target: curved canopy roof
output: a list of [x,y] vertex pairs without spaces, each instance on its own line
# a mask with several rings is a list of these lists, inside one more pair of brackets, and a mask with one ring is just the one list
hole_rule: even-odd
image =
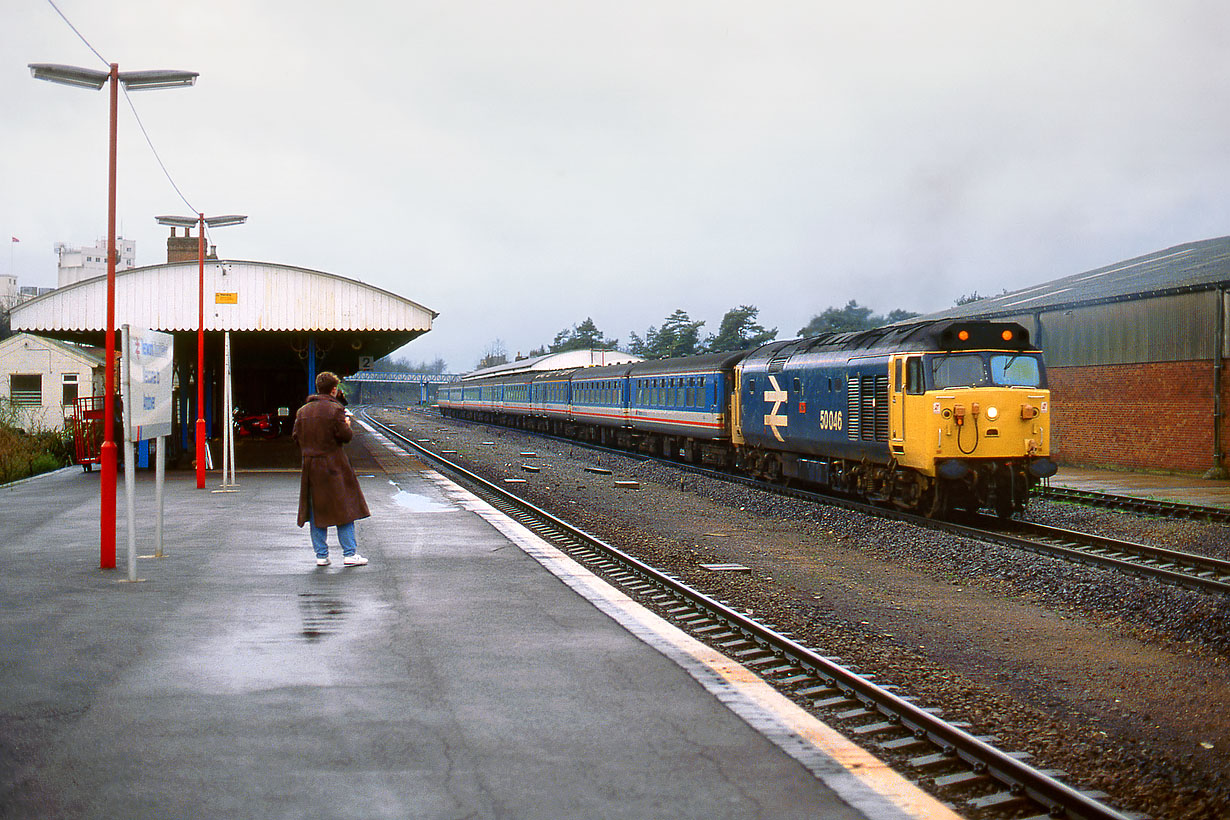
[[[205,331],[384,331],[417,335],[430,330],[436,312],[393,293],[333,274],[285,265],[249,261],[207,260],[204,269]],[[116,274],[116,327],[127,324],[168,332],[198,329],[199,268],[196,262],[155,265],[121,271]],[[15,306],[10,317],[12,329],[52,334],[104,332],[106,319],[106,276],[80,281]]]

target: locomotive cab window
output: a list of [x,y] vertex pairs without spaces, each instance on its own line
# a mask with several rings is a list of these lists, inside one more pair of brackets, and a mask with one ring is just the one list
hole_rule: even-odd
[[906,368],[905,389],[908,394],[920,395],[924,393],[925,389],[923,374],[922,359],[916,356],[908,359],[906,363]]
[[943,354],[932,360],[932,382],[936,389],[959,387],[978,387],[987,384],[985,364],[981,356],[977,354]]
[[994,384],[1004,386],[1042,387],[1042,379],[1040,361],[1036,356],[1020,354],[993,354],[990,358],[991,377]]
[[971,353],[967,354],[946,354],[935,357],[931,363],[933,388],[996,386],[1044,387],[1040,357],[1033,353],[1019,353],[987,354]]

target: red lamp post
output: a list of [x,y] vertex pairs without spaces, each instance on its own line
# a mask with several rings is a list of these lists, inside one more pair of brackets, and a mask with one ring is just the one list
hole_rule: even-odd
[[110,82],[107,298],[105,336],[106,369],[105,375],[104,441],[101,447],[100,506],[100,568],[113,570],[116,565],[115,547],[117,448],[114,438],[115,382],[115,267],[117,258],[115,233],[118,84],[122,83],[129,90],[179,87],[193,85],[199,73],[167,70],[120,72],[117,64],[111,63],[109,72],[56,64],[28,64],[33,77],[57,83],[98,90]]
[[204,417],[204,274],[205,246],[204,237],[205,227],[221,227],[243,223],[248,218],[244,215],[232,215],[205,217],[204,213],[200,213],[195,217],[161,216],[155,218],[159,224],[189,228],[194,224],[198,225],[198,257],[199,269],[198,310],[197,414],[195,430],[196,474],[196,485],[199,490],[205,488],[206,440],[206,423]]

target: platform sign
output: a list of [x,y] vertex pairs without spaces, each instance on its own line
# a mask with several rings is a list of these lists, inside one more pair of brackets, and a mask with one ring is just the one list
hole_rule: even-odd
[[135,442],[170,435],[172,418],[173,335],[147,329],[128,327],[128,379],[124,396],[128,412],[128,437]]

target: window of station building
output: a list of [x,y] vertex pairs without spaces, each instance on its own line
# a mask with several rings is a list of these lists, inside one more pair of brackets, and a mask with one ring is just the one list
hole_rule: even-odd
[[79,373],[63,373],[61,378],[62,390],[62,405],[73,405],[79,396]]
[[42,402],[41,374],[10,374],[10,398],[16,406],[40,406]]

